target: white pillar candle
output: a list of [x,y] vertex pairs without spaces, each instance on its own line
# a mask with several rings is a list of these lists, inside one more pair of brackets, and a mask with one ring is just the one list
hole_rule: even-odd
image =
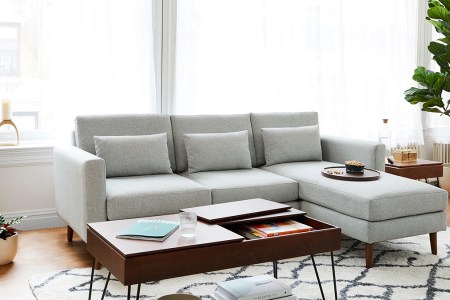
[[11,103],[9,99],[4,99],[2,102],[2,120],[11,120]]

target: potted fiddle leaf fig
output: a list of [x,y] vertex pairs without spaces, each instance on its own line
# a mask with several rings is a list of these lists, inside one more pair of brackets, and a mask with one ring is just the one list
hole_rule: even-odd
[[422,66],[417,67],[414,72],[413,79],[421,86],[418,88],[412,87],[404,92],[405,98],[411,104],[422,103],[422,111],[430,112],[450,116],[450,99],[443,99],[443,92],[450,92],[450,0],[428,0],[428,9],[426,18],[433,26],[437,32],[443,35],[443,37],[431,42],[427,48],[433,55],[433,59],[438,65],[440,70],[436,72],[429,70]]
[[18,238],[18,230],[10,225],[18,224],[25,217],[18,217],[7,222],[2,214],[0,214],[0,266],[11,263],[15,257],[17,252]]

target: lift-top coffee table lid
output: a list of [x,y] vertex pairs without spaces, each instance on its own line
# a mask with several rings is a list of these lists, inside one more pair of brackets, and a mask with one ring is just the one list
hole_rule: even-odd
[[192,208],[181,209],[181,211],[194,212],[197,214],[198,219],[210,223],[217,223],[229,220],[240,219],[262,215],[270,214],[287,211],[291,208],[291,206],[259,198],[254,199],[249,199],[236,202],[222,203],[220,204],[203,206]]

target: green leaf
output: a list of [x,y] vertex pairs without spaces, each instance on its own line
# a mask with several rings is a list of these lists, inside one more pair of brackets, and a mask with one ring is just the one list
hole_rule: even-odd
[[447,75],[446,74],[445,81],[443,89],[448,92],[450,92],[450,77]]
[[447,9],[445,7],[441,6],[435,6],[428,9],[427,13],[430,18],[435,19],[445,20],[447,17],[449,13]]
[[431,7],[438,6],[442,6],[442,5],[439,1],[435,0],[429,0],[428,2],[428,6]]
[[414,104],[426,102],[431,98],[433,97],[433,94],[427,89],[421,89],[413,87],[404,92],[405,98],[409,103]]
[[427,18],[428,22],[432,24],[437,32],[438,32],[446,36],[450,34],[450,32],[441,22]]
[[450,10],[450,0],[440,0],[440,1],[444,6],[447,10]]
[[436,62],[441,68],[441,73],[448,72],[450,71],[450,53],[444,53],[446,54],[434,56],[433,58]]
[[442,74],[438,73],[432,73],[434,74],[429,74],[426,79],[429,89],[432,91],[435,96],[441,95],[445,82],[445,78]]
[[442,111],[436,108],[423,108],[422,106],[422,111],[430,112],[435,113],[443,113]]
[[431,107],[439,107],[444,108],[445,106],[441,97],[435,97],[428,100],[428,101],[424,103],[424,106]]
[[436,55],[445,54],[446,52],[446,47],[444,44],[436,42],[431,42],[428,47],[428,49],[432,54]]
[[427,82],[426,84],[427,72],[428,72],[424,67],[420,66],[415,69],[414,74],[412,78],[417,82],[422,85],[426,87],[428,87]]
[[446,44],[450,44],[450,36],[446,36],[446,37],[438,39],[440,41]]

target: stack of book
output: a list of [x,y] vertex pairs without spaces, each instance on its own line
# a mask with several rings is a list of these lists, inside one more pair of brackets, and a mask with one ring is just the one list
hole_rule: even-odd
[[238,233],[245,237],[250,239],[261,238],[283,235],[310,231],[313,229],[312,227],[294,220],[289,219],[287,220],[273,221],[269,221],[260,223],[250,224],[244,224],[239,228]]
[[217,287],[214,293],[214,297],[218,300],[269,300],[273,299],[282,300],[296,300],[297,298],[292,292],[291,287],[282,281],[268,275],[262,275],[258,276],[243,278],[217,283]]

